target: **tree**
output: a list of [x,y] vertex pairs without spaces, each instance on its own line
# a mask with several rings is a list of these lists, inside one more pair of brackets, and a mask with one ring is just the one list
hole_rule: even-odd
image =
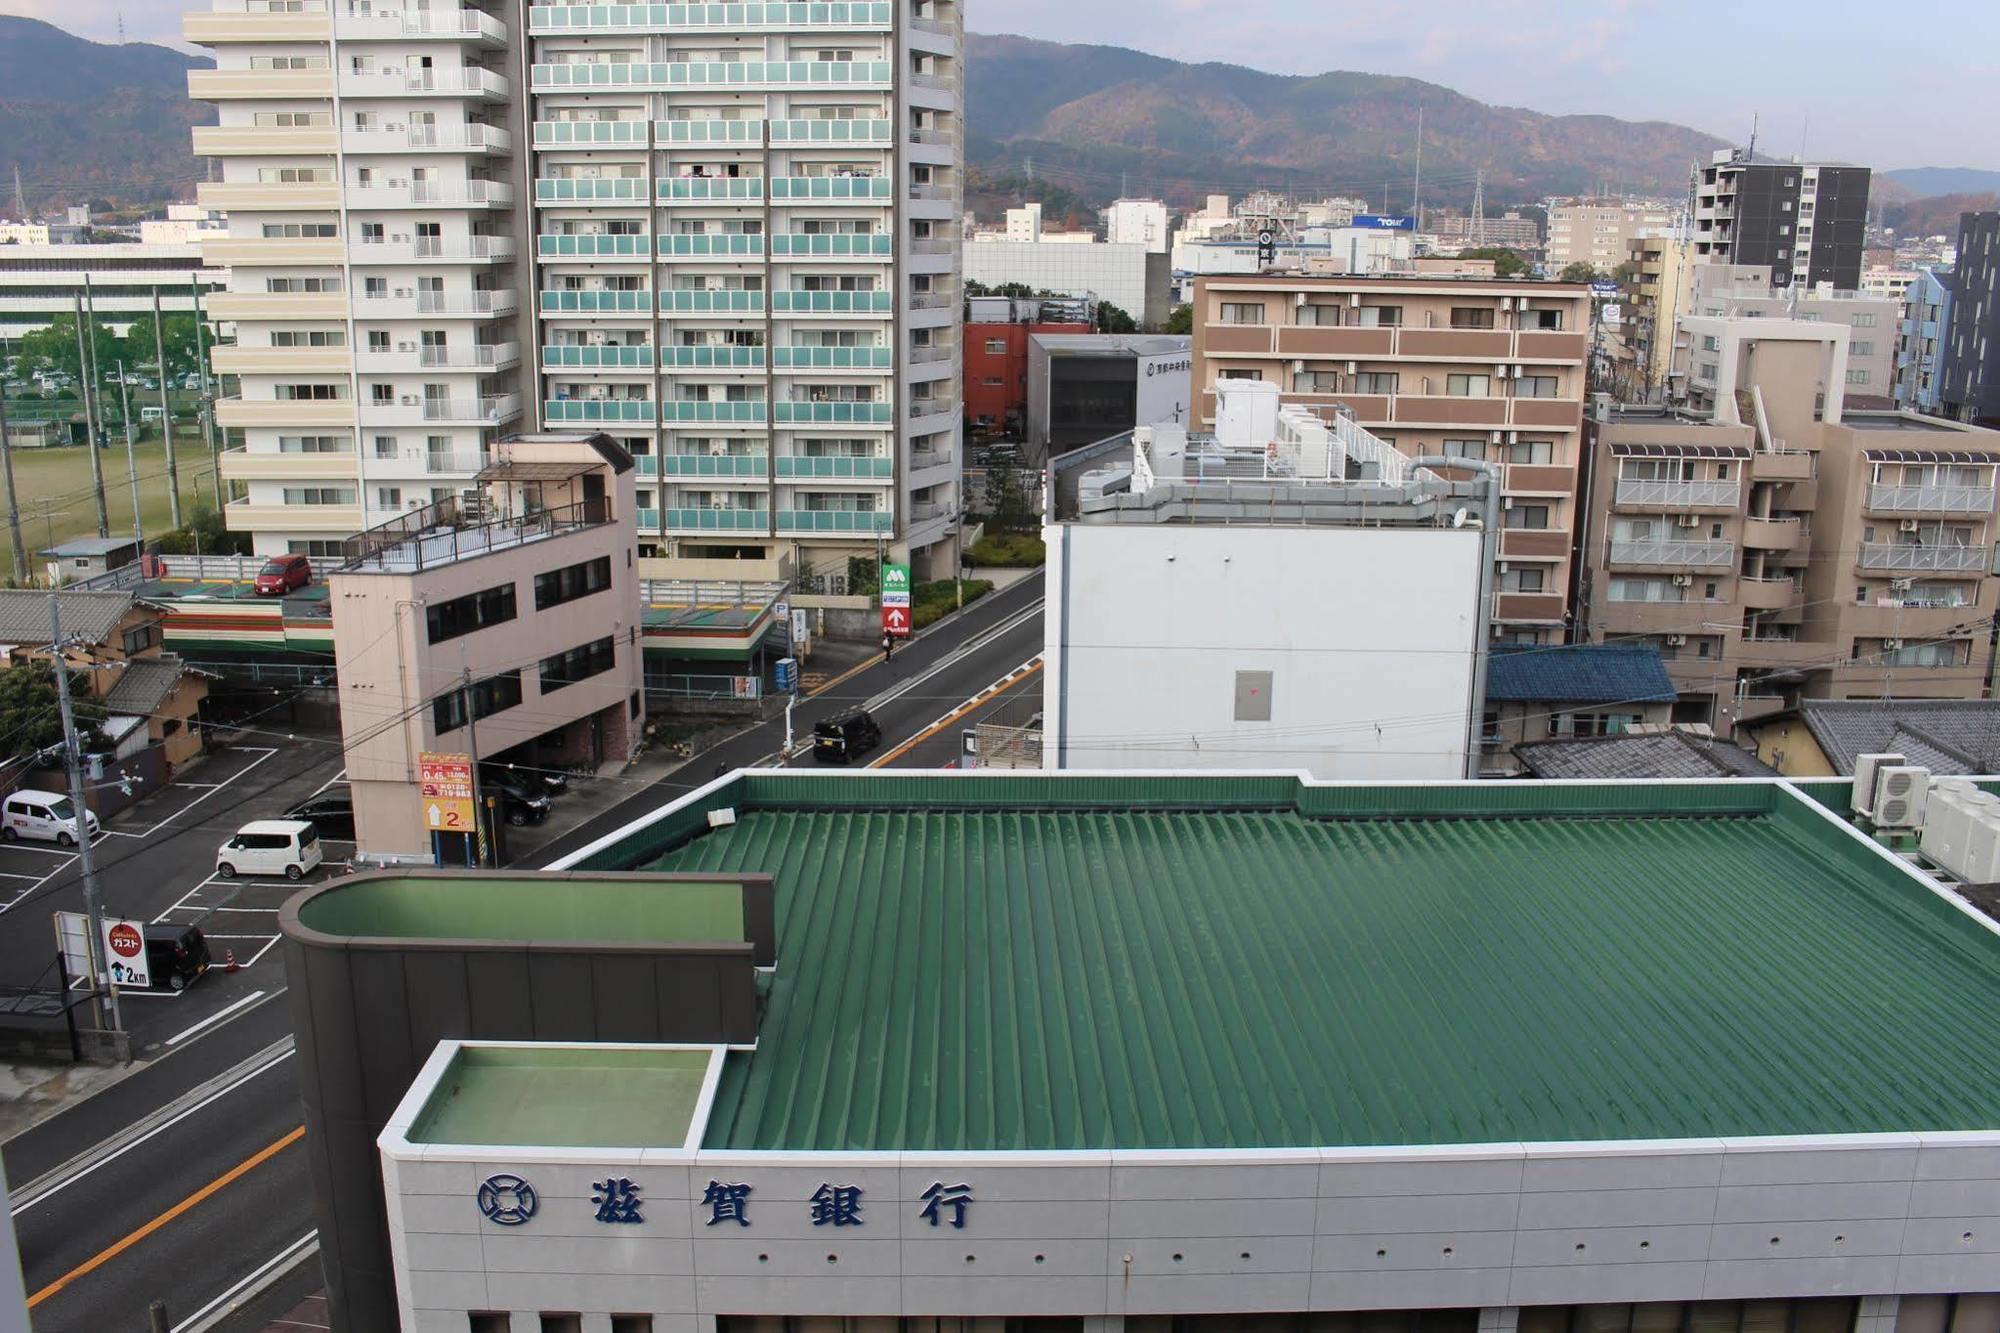
[[[66,375],[80,385],[84,378],[79,364],[76,321],[74,314],[58,314],[48,327],[21,337],[16,345],[20,370],[25,373],[42,370]],[[120,340],[101,322],[92,322],[92,349],[101,372],[114,368],[123,355]]]
[[1193,330],[1193,309],[1191,304],[1182,304],[1174,308],[1167,321],[1163,331],[1170,335],[1191,335]]
[[1575,261],[1564,267],[1559,276],[1561,281],[1568,282],[1589,283],[1599,280],[1599,273],[1592,265],[1583,261]]
[[[161,321],[169,380],[177,380],[196,373],[199,363],[199,348],[194,315],[165,312]],[[157,375],[156,348],[153,318],[149,310],[134,320],[123,342],[121,356],[127,366],[151,371]]]
[[1030,502],[1027,470],[1015,463],[990,464],[985,471],[984,498],[985,517],[995,529],[1005,532],[1030,531],[1038,520]]
[[1496,277],[1507,278],[1531,274],[1532,266],[1519,252],[1502,247],[1481,247],[1461,250],[1458,257],[1462,259],[1482,259],[1494,261]]
[[210,555],[251,554],[250,534],[228,530],[223,516],[210,504],[203,502],[195,505],[186,513],[184,527],[163,533],[157,540],[158,553],[180,555],[197,554]]
[[1119,334],[1138,333],[1138,325],[1135,319],[1121,308],[1111,302],[1101,302],[1097,310],[1096,325],[1098,333]]
[[[46,661],[0,669],[0,736],[5,736],[4,753],[9,758],[30,754],[63,744],[64,737],[53,671]],[[86,681],[77,673],[71,672],[70,686],[80,745],[87,751],[104,747],[100,726],[105,716],[104,708],[90,697]]]

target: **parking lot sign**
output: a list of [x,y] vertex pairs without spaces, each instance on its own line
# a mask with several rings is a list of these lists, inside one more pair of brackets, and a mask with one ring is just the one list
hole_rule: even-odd
[[144,940],[143,923],[133,920],[107,918],[104,922],[105,957],[113,986],[143,988],[151,985]]
[[472,762],[468,754],[422,752],[419,758],[419,797],[426,828],[434,832],[469,833],[475,830]]

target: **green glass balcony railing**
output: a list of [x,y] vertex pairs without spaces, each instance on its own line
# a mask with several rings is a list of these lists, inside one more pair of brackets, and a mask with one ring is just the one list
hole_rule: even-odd
[[763,200],[764,179],[753,177],[668,177],[657,181],[657,193],[660,202],[753,202]]
[[650,313],[652,309],[652,293],[642,290],[619,290],[615,291],[544,291],[540,293],[540,311],[546,315],[577,313],[606,313],[625,312]]
[[832,28],[882,27],[891,23],[891,0],[745,0],[739,3],[544,4],[529,7],[529,31],[534,34],[558,34],[566,32],[622,28],[656,30],[665,28],[726,29],[819,27]]
[[539,147],[623,145],[644,146],[648,145],[650,125],[646,120],[623,120],[619,121],[538,121],[533,124],[533,142]]
[[764,347],[729,345],[670,345],[661,348],[660,365],[670,369],[717,369],[746,370],[763,369],[766,360]]
[[765,309],[764,292],[727,289],[672,289],[661,293],[660,309],[662,313],[760,313]]
[[643,261],[650,256],[651,238],[641,235],[550,235],[537,236],[537,254],[542,259],[616,257],[629,257]]
[[662,511],[663,525],[666,530],[728,531],[767,531],[769,524],[769,511],[762,509],[714,508],[677,508]]
[[771,350],[773,368],[779,370],[862,369],[888,369],[893,367],[894,350],[887,347],[805,346],[775,346]]
[[759,118],[736,120],[671,120],[654,122],[654,138],[660,146],[712,144],[719,145],[761,145],[766,122]]
[[709,477],[762,478],[768,475],[769,463],[768,455],[763,453],[744,454],[669,454],[656,457],[661,475],[677,477]]
[[643,177],[621,177],[609,179],[553,178],[537,179],[534,183],[536,202],[541,203],[644,201],[647,197],[647,183]]
[[894,299],[892,293],[885,291],[816,291],[778,290],[771,293],[773,314],[887,314],[893,312]]
[[654,349],[649,345],[625,346],[552,346],[542,347],[542,363],[545,368],[625,368],[650,369],[653,365]]
[[781,456],[776,459],[776,476],[781,479],[886,479],[894,476],[894,460],[884,457],[866,457],[841,455],[821,456]]
[[773,258],[891,258],[893,254],[893,237],[885,233],[865,234],[800,234],[780,233],[770,236],[770,251]]
[[764,236],[758,235],[705,233],[701,234],[665,234],[658,237],[658,250],[662,258],[760,258],[764,252]]
[[663,419],[667,424],[688,423],[735,423],[764,424],[767,419],[767,403],[759,401],[669,400],[663,404]]
[[829,177],[773,177],[770,181],[773,202],[888,201],[894,197],[893,180],[886,176],[833,176]]
[[775,145],[796,145],[820,143],[841,143],[887,145],[893,142],[893,123],[883,118],[831,119],[812,118],[774,119],[769,126],[770,141]]
[[893,515],[884,511],[840,510],[780,510],[778,514],[778,528],[781,533],[886,533],[893,531]]
[[797,402],[781,401],[775,404],[774,423],[779,424],[886,424],[893,421],[893,406],[885,402]]
[[656,404],[650,400],[558,400],[545,401],[544,419],[549,422],[656,422]]
[[893,63],[885,60],[823,61],[750,61],[736,62],[716,61],[536,64],[531,67],[531,87],[539,91],[596,88],[661,89],[715,88],[720,89],[858,87],[888,87]]

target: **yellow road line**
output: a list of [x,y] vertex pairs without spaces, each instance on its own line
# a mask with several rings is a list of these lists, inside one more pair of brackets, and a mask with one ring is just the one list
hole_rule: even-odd
[[1036,661],[1017,674],[992,685],[948,715],[902,743],[867,767],[883,768],[921,743],[1010,690],[1030,679],[1042,670],[1043,662]]
[[225,1188],[304,1137],[305,1128],[300,1124],[283,1136],[69,1272],[36,1292],[28,1301],[28,1308],[33,1309],[75,1281],[87,1275]]

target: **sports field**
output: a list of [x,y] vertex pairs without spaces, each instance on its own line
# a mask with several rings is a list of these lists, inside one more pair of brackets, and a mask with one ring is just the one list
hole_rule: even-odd
[[[42,563],[35,551],[73,537],[97,535],[98,529],[89,453],[82,446],[13,450],[13,469],[32,574],[39,575]],[[133,462],[139,479],[141,524],[146,537],[155,537],[170,527],[163,444],[157,439],[134,447]],[[208,453],[199,433],[176,432],[176,454],[183,515],[197,499],[213,502],[212,472]],[[132,500],[123,441],[101,453],[109,531],[113,535],[128,535],[132,529]],[[0,568],[17,579],[22,573],[13,569],[8,543],[0,538]]]

